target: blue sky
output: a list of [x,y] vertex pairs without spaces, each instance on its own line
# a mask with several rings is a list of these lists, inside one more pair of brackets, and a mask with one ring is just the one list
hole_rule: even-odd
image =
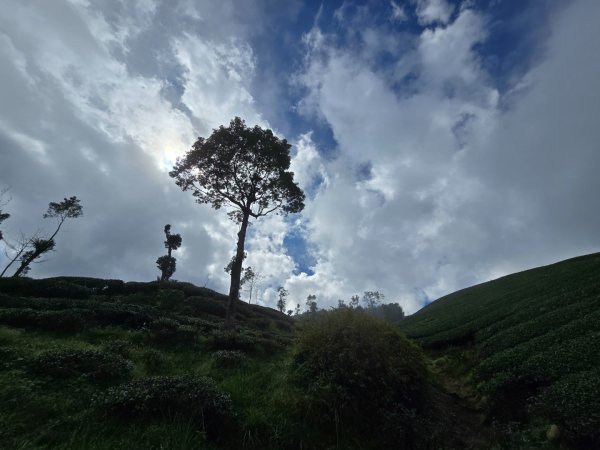
[[175,278],[227,291],[225,267],[234,249],[236,228],[223,212],[196,204],[167,177],[172,164],[200,137],[237,116],[273,130],[293,144],[292,170],[307,195],[306,210],[291,217],[271,216],[250,226],[247,263],[265,275],[259,287],[259,303],[274,306],[277,286],[286,286],[293,306],[314,293],[323,307],[367,290],[379,290],[412,313],[431,300],[461,288],[515,271],[599,250],[600,208],[598,197],[600,160],[600,38],[596,31],[600,10],[598,1],[421,0],[352,2],[152,0],[6,0],[0,31],[0,187],[10,187],[6,209],[13,216],[1,226],[11,245],[23,234],[46,233],[52,225],[41,217],[48,203],[74,194],[82,199],[85,217],[69,222],[49,260],[33,268],[31,276],[80,275],[137,280],[156,278],[155,259],[162,254],[162,228],[168,222],[183,238]]

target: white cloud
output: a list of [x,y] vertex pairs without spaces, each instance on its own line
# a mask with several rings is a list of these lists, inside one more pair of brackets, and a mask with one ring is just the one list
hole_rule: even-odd
[[446,0],[417,0],[416,11],[419,21],[423,25],[430,25],[436,23],[447,24],[449,21],[454,10],[454,6]]

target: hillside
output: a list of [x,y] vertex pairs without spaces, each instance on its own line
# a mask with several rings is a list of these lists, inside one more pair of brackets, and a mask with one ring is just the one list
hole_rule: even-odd
[[[557,425],[563,442],[570,446],[587,449],[600,447],[600,254],[592,254],[511,275],[456,292],[432,303],[401,323],[401,330],[415,340],[437,360],[441,375],[458,393],[486,411],[486,423],[511,427],[517,441],[528,433],[539,434],[551,423]],[[540,429],[535,431],[537,421]]]

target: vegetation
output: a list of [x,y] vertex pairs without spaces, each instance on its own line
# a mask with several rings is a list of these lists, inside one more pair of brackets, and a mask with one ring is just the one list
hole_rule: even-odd
[[220,126],[206,139],[201,137],[194,143],[193,147],[184,157],[179,159],[170,174],[182,190],[191,190],[198,203],[208,203],[217,210],[224,206],[230,208],[229,217],[240,226],[235,254],[231,269],[231,280],[226,319],[227,328],[232,328],[235,320],[235,306],[239,296],[246,232],[251,218],[257,219],[276,211],[283,214],[300,212],[304,207],[304,194],[293,179],[293,173],[289,171],[291,145],[275,136],[271,130],[264,130],[258,126],[249,129],[243,120],[236,116],[230,123],[229,127]]
[[167,251],[167,255],[164,255],[158,258],[156,262],[158,268],[161,272],[160,281],[168,281],[172,276],[176,270],[176,259],[172,255],[172,251],[178,249],[182,243],[182,237],[178,234],[171,234],[170,230],[172,225],[168,224],[164,226],[165,239],[164,244]]
[[[144,283],[70,277],[36,280],[23,277],[0,279],[0,448],[124,449],[128,448],[229,449],[339,448],[348,449],[587,449],[599,447],[600,403],[599,325],[600,285],[598,279],[599,253],[526,272],[467,289],[438,300],[415,315],[399,320],[403,313],[398,305],[384,321],[385,306],[372,294],[362,308],[359,296],[334,310],[319,310],[291,317],[275,310],[238,301],[238,330],[224,327],[228,297],[187,283],[171,281]],[[423,350],[399,332],[398,328],[423,346]]]
[[[37,233],[31,237],[27,238],[23,236],[19,242],[15,245],[8,245],[14,252],[8,263],[0,274],[0,277],[4,276],[7,271],[16,261],[20,261],[19,266],[12,277],[18,277],[27,274],[30,269],[30,265],[37,260],[43,255],[53,250],[56,244],[55,239],[65,221],[69,218],[76,218],[82,216],[82,207],[78,198],[74,196],[69,198],[64,198],[63,202],[50,202],[47,211],[43,216],[45,218],[54,218],[57,222],[57,226],[53,233],[48,237],[39,237]],[[8,217],[7,213],[3,215],[0,210],[0,222]]]
[[600,368],[600,282],[599,274],[600,254],[594,254],[519,273],[457,292],[441,299],[401,322],[401,329],[434,354],[454,348],[469,352],[468,373],[487,409],[488,422],[520,424],[520,433],[526,433],[531,420],[537,419],[558,425],[564,443],[579,448],[600,448],[600,404],[597,400],[598,372]]

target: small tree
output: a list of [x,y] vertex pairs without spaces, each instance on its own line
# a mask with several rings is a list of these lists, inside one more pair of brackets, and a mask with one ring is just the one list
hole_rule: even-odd
[[385,296],[378,291],[365,291],[363,297],[363,302],[366,308],[370,309],[375,308],[384,300]]
[[284,287],[280,286],[278,289],[278,298],[277,307],[279,311],[283,313],[285,311],[286,301],[287,298],[289,293]]
[[237,117],[230,122],[229,127],[220,126],[207,139],[199,137],[191,149],[183,158],[179,158],[170,174],[183,191],[191,190],[198,203],[210,204],[215,210],[225,206],[230,209],[228,215],[239,227],[236,251],[232,267],[228,306],[226,316],[226,326],[233,329],[235,316],[235,302],[239,299],[239,294],[246,233],[251,218],[256,219],[276,211],[283,214],[300,212],[304,207],[304,193],[293,180],[293,173],[288,170],[290,165],[290,146],[285,139],[278,139],[271,130],[264,130],[258,126],[249,129],[243,120]]
[[307,296],[306,304],[306,308],[307,312],[312,312],[316,311],[316,295],[312,294],[311,294]]
[[164,228],[165,238],[164,244],[168,253],[158,258],[156,262],[158,268],[161,272],[161,276],[160,281],[168,281],[174,273],[176,269],[176,258],[172,257],[172,251],[178,249],[182,243],[182,237],[178,234],[170,234],[171,225],[167,224]]
[[240,287],[246,285],[247,287],[246,289],[249,295],[248,303],[250,304],[252,300],[253,293],[257,285],[260,281],[264,279],[264,275],[260,272],[256,270],[251,267],[246,267],[243,271],[243,275],[240,282]]
[[76,218],[82,216],[82,207],[79,200],[75,195],[67,199],[66,197],[61,203],[50,202],[47,212],[42,216],[45,218],[55,218],[57,221],[57,228],[49,238],[34,238],[30,240],[30,249],[22,254],[20,259],[21,263],[18,269],[13,275],[13,277],[18,277],[27,273],[30,268],[30,264],[44,254],[54,249],[55,245],[54,239],[60,230],[67,218]]
[[353,295],[355,296],[352,296],[349,303],[349,307],[355,309],[359,307],[360,299],[361,298],[357,295]]

